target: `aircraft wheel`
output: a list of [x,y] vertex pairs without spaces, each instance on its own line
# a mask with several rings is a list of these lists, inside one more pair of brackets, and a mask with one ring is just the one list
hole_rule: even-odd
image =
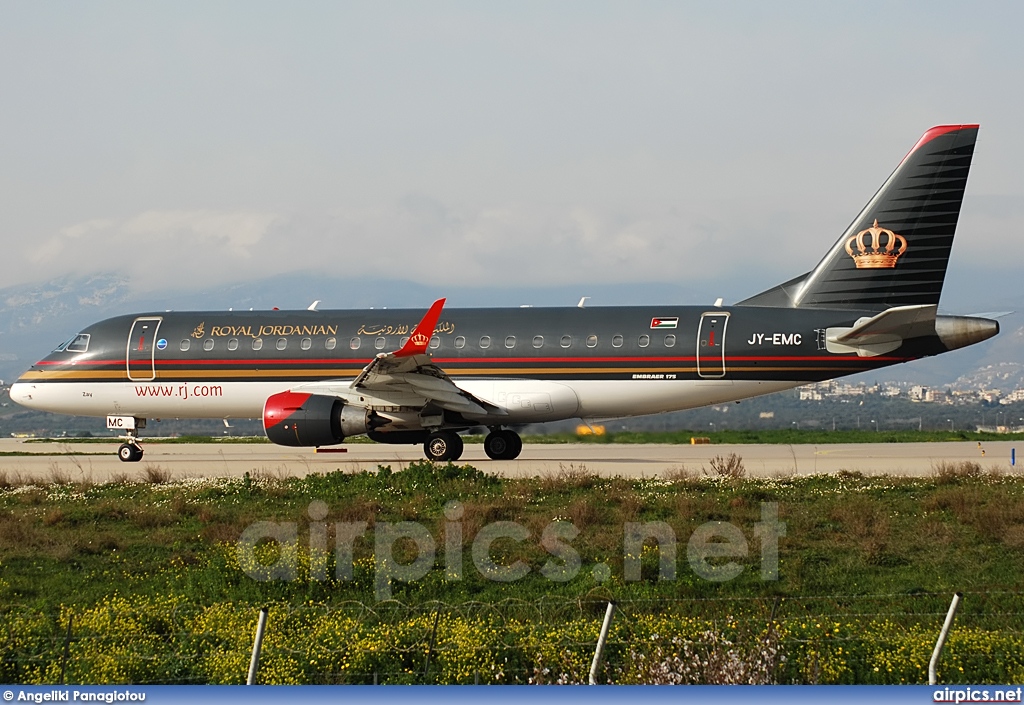
[[523,445],[521,437],[516,432],[509,430],[504,431],[508,438],[510,447],[507,459],[511,460],[517,458],[521,453]]
[[485,452],[491,459],[500,460],[510,460],[518,457],[522,449],[522,442],[520,437],[514,432],[510,430],[497,430],[490,433],[484,438],[484,448]]
[[118,457],[123,462],[137,462],[141,460],[143,456],[143,450],[136,445],[125,443],[119,446],[118,451]]
[[427,459],[437,462],[444,462],[456,460],[461,457],[464,447],[463,439],[454,431],[438,431],[430,435],[424,444],[424,452]]

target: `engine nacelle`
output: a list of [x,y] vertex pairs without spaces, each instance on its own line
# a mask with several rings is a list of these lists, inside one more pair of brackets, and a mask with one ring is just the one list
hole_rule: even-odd
[[264,406],[263,423],[266,435],[274,443],[287,446],[322,446],[339,444],[348,436],[363,434],[375,427],[372,412],[364,408],[346,405],[343,399],[331,396],[296,392],[283,392],[269,397]]

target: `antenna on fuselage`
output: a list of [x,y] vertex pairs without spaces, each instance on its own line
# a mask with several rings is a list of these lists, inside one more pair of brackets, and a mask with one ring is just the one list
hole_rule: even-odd
[[317,311],[317,307],[321,302],[321,300],[314,300],[311,305],[306,309],[309,311]]
[[722,307],[723,303],[723,299],[724,298],[720,297],[716,299],[714,303],[714,307]]
[[578,308],[585,308],[586,301],[587,302],[591,297],[587,296],[583,296],[580,300],[577,305]]

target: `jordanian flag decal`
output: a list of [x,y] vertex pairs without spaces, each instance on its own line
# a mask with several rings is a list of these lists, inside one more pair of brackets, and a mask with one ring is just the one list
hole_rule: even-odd
[[662,318],[652,318],[651,323],[651,329],[675,329],[678,325],[678,317],[664,317]]

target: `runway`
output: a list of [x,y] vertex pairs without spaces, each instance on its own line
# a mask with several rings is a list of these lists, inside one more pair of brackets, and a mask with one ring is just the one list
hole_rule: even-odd
[[[997,467],[1007,472],[1020,472],[1020,464],[1011,467],[1011,452],[1016,442],[986,442],[979,448],[976,442],[941,443],[788,445],[527,444],[517,461],[494,461],[487,458],[479,445],[467,445],[459,464],[471,464],[485,471],[509,477],[544,475],[573,467],[603,476],[652,477],[683,470],[712,473],[710,462],[716,456],[740,455],[748,476],[763,477],[833,473],[845,470],[874,474],[928,476],[940,462],[978,461],[985,469]],[[49,480],[56,477],[103,482],[123,475],[144,477],[148,468],[160,467],[175,479],[202,476],[241,476],[247,472],[282,477],[299,477],[312,473],[373,471],[380,465],[390,465],[394,471],[423,458],[421,447],[374,444],[350,444],[344,453],[316,453],[311,449],[296,449],[266,444],[179,444],[143,443],[146,455],[140,463],[121,463],[115,455],[117,443],[28,443],[21,439],[0,439],[0,472],[16,478]],[[9,453],[32,453],[28,455],[5,455]]]

